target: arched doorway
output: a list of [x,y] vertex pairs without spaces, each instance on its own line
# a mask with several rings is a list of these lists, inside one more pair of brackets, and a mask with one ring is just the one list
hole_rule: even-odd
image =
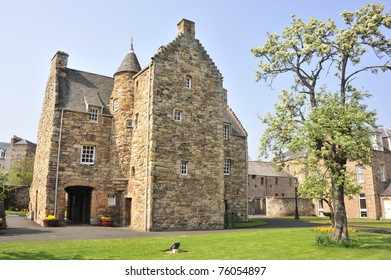
[[67,195],[67,211],[66,216],[67,220],[73,223],[77,223],[90,224],[91,202],[92,187],[75,186],[65,188]]

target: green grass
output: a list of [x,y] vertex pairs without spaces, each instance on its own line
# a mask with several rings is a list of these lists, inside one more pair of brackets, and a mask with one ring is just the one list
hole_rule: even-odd
[[[355,246],[347,248],[339,247],[320,247],[315,244],[315,232],[309,228],[285,229],[253,230],[212,234],[188,235],[172,237],[93,240],[73,241],[19,242],[1,242],[0,260],[42,260],[46,259],[75,260],[203,260],[391,260],[391,235],[360,232],[349,234],[354,241]],[[165,251],[174,242],[181,242],[180,254],[172,254]]]
[[5,211],[6,215],[14,215],[21,216],[25,217],[27,214],[27,212],[21,211],[15,211],[7,210]]
[[250,228],[259,227],[267,224],[267,222],[260,220],[249,220],[248,222],[236,223],[235,224],[235,228],[240,229],[246,228]]

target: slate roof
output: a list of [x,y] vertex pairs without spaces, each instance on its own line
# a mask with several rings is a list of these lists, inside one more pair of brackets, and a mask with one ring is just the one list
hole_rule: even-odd
[[259,175],[273,177],[294,177],[288,172],[284,170],[278,171],[276,165],[269,162],[257,161],[249,161],[248,164],[248,174],[251,175]]
[[380,194],[380,196],[391,196],[391,180],[388,180],[384,187],[383,188]]
[[103,114],[110,114],[108,106],[113,88],[114,84],[114,78],[68,68],[66,70],[66,77],[58,76],[59,82],[59,94],[57,107],[63,109],[67,109],[79,111],[87,111],[88,106],[94,106],[103,107]]
[[224,113],[224,121],[225,123],[229,123],[231,125],[232,135],[237,136],[245,137],[247,136],[247,132],[245,130],[237,117],[234,113],[229,106],[227,106]]
[[141,69],[139,62],[136,55],[135,54],[133,48],[133,44],[131,44],[131,47],[129,51],[126,55],[118,69],[115,74],[117,74],[123,72],[133,72],[134,74],[138,73]]

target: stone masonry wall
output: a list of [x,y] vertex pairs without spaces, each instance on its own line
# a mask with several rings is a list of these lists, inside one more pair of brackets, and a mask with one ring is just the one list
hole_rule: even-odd
[[[152,208],[152,230],[182,230],[205,229],[222,229],[224,224],[224,211],[223,146],[223,122],[224,96],[221,75],[199,42],[194,38],[194,34],[190,33],[181,34],[171,43],[161,49],[153,59],[154,71],[153,112],[154,112],[151,159],[153,165],[151,170],[154,181],[151,198]],[[187,162],[188,168],[188,175],[180,175],[181,162]],[[174,120],[175,111],[181,112],[181,121]],[[186,78],[191,78],[191,88],[186,88],[185,84]],[[194,30],[189,28],[183,30]]]
[[46,204],[47,195],[45,187],[53,185],[53,181],[49,176],[49,169],[52,168],[53,164],[56,160],[56,146],[53,142],[53,135],[57,130],[58,124],[58,116],[59,112],[54,109],[57,102],[58,83],[56,74],[65,75],[64,67],[66,67],[67,61],[67,55],[63,53],[58,53],[53,57],[49,77],[47,84],[39,125],[38,132],[37,146],[34,167],[34,174],[32,184],[30,190],[30,202],[29,211],[34,215],[34,219],[37,223],[41,223],[43,218],[47,215],[47,212],[53,212],[54,205]]
[[224,140],[225,147],[224,150],[224,159],[228,159],[231,160],[231,170],[230,175],[224,176],[225,194],[225,199],[227,202],[228,207],[227,212],[233,212],[236,221],[240,222],[247,221],[248,217],[247,200],[247,141],[246,137],[231,135],[228,140]]
[[[295,216],[295,198],[288,198],[266,197],[266,215],[270,217],[287,216]],[[299,216],[313,216],[315,212],[315,206],[312,201],[313,200],[298,198],[298,210]]]

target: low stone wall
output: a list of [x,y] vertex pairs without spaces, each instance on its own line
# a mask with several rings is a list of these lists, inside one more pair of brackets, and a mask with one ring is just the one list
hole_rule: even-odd
[[3,224],[0,227],[0,229],[4,229],[6,228],[6,224],[5,211],[4,202],[2,201],[0,201],[0,218],[4,219],[3,220]]
[[[295,216],[295,198],[286,198],[266,197],[266,214],[268,217],[287,216]],[[315,216],[315,206],[312,201],[313,200],[308,199],[298,198],[298,208],[299,216]]]

